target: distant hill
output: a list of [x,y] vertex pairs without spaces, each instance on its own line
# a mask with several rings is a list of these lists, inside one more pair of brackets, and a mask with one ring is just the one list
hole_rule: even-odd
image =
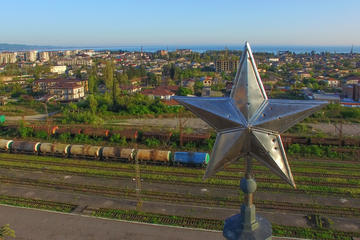
[[0,52],[5,51],[22,51],[35,50],[39,50],[54,49],[58,47],[52,46],[46,46],[34,45],[18,44],[14,44],[0,43]]

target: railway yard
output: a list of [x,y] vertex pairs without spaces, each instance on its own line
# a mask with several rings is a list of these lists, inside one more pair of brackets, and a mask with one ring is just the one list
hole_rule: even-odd
[[[111,219],[221,231],[223,226],[224,219],[239,212],[243,197],[239,187],[244,170],[243,160],[233,163],[213,177],[204,181],[202,179],[209,156],[203,149],[214,136],[208,133],[184,134],[183,143],[190,143],[200,152],[193,152],[168,142],[179,142],[179,135],[164,131],[113,130],[62,126],[44,127],[32,125],[33,136],[20,138],[16,132],[19,126],[2,127],[3,133],[0,140],[0,203],[2,204]],[[297,185],[297,190],[292,188],[268,170],[265,166],[255,163],[253,168],[258,185],[258,189],[255,195],[255,202],[258,212],[271,221],[274,236],[316,239],[354,239],[360,236],[360,175],[359,140],[347,138],[342,139],[284,135],[283,140],[289,154],[290,165]],[[83,142],[68,143],[61,140],[61,135],[65,132],[71,133],[73,141],[77,135],[89,136]],[[144,143],[148,139],[157,139],[162,145],[149,149]],[[118,134],[126,140],[125,144],[110,141],[112,136]],[[37,131],[45,131],[48,137],[44,139],[39,138]],[[318,154],[309,154],[309,149]]]
[[[238,212],[241,202],[239,183],[244,169],[241,162],[231,165],[211,179],[202,182],[203,168],[198,167],[140,164],[137,172],[135,163],[101,161],[8,153],[0,153],[0,169],[1,177],[0,202],[4,204],[110,218],[206,229],[221,230],[224,219]],[[290,161],[297,185],[295,191],[259,164],[254,165],[258,188],[255,198],[257,209],[271,221],[274,226],[274,235],[281,236],[306,237],[316,239],[349,239],[360,236],[360,167],[358,159],[343,160],[339,159],[308,159],[291,157]],[[315,227],[309,219],[313,216],[320,218],[323,225]],[[141,191],[135,190],[141,187]],[[139,176],[141,181],[137,181]]]

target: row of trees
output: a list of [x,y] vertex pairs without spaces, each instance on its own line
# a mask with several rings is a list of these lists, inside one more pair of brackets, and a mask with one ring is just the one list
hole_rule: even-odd
[[115,102],[114,102],[110,93],[103,94],[92,94],[85,100],[78,103],[71,103],[63,107],[63,123],[92,123],[99,124],[103,122],[102,117],[117,115],[133,115],[138,116],[148,114],[156,115],[170,113],[178,113],[182,107],[174,106],[168,106],[166,105],[158,99],[151,99],[143,94],[127,95],[117,95]]

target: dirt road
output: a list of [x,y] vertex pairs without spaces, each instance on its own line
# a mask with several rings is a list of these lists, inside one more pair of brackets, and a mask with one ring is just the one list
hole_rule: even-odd
[[[35,114],[37,115],[23,116],[8,116],[6,117],[6,121],[18,121],[22,120],[29,121],[35,121],[46,120],[47,114]],[[59,112],[57,111],[58,112],[53,112],[48,114],[49,117]]]
[[[156,127],[173,128],[177,128],[179,124],[179,120],[176,118],[169,118],[159,119],[155,118],[153,119],[125,119],[118,123],[114,123],[115,125],[132,126],[141,126]],[[207,123],[202,120],[198,118],[188,118],[186,122],[184,123],[184,127],[188,127],[190,128],[197,129],[206,130],[211,128]],[[338,135],[338,131],[335,128],[333,124],[321,123],[314,124],[307,124],[317,130],[319,130],[325,133],[333,135]],[[360,124],[343,124],[343,134],[347,136],[360,136]]]

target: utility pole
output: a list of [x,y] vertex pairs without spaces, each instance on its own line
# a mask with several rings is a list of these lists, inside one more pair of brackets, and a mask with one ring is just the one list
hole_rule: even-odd
[[140,170],[139,161],[137,156],[137,152],[136,151],[135,158],[135,166],[136,184],[136,193],[137,201],[136,210],[139,211],[140,211],[142,207],[141,191],[141,179]]
[[179,128],[179,141],[181,148],[183,145],[183,132],[184,126],[188,120],[189,119],[184,119],[183,116],[183,110],[180,110],[178,114]]
[[43,103],[44,107],[46,116],[46,125],[48,136],[50,133],[49,118],[47,106],[46,102]]

